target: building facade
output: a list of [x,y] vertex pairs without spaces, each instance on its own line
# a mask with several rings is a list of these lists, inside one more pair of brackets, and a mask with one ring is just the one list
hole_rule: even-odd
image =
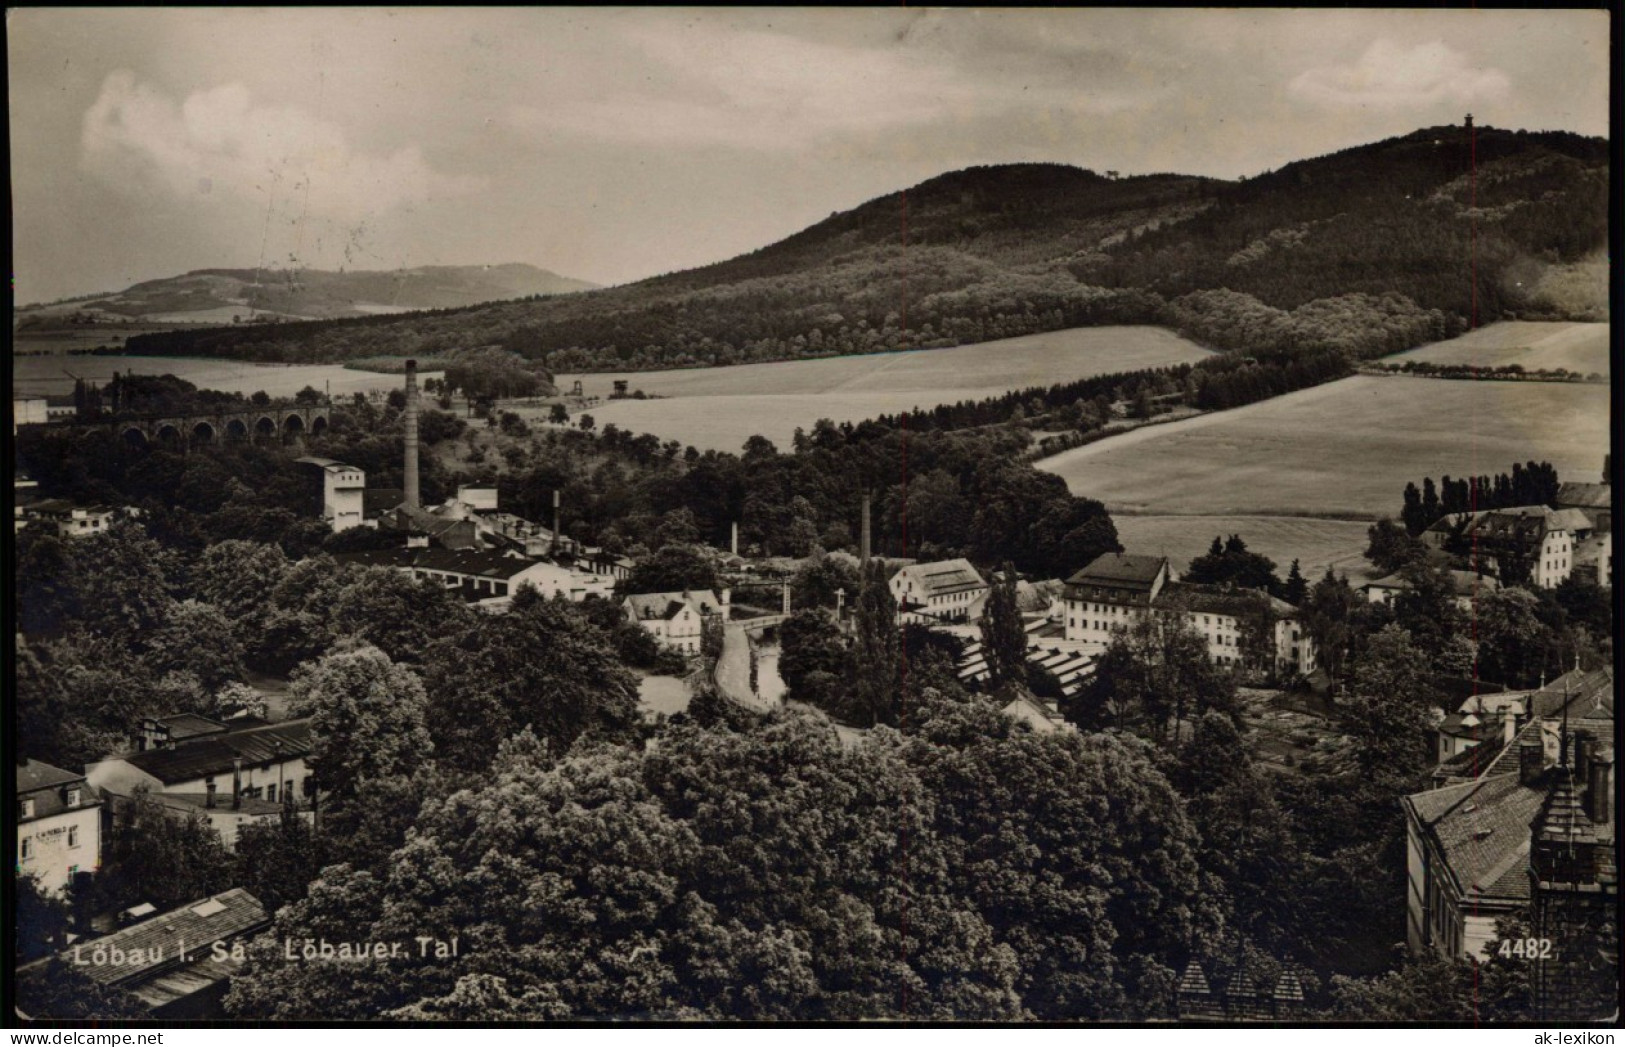
[[320,471],[322,482],[322,517],[335,532],[362,525],[366,522],[365,492],[365,472],[358,467],[325,458],[307,456],[297,459],[300,463]]
[[1107,553],[1066,580],[1063,598],[1063,619],[1066,640],[1107,643],[1127,629],[1136,616],[1151,612],[1180,614],[1205,639],[1210,659],[1221,666],[1240,666],[1247,661],[1248,629],[1265,630],[1276,671],[1305,676],[1317,668],[1316,649],[1295,607],[1262,592],[1173,581],[1167,558]]
[[17,871],[20,876],[34,875],[44,891],[60,893],[66,891],[78,873],[94,873],[100,865],[103,806],[101,795],[83,776],[26,757],[16,764],[17,812]]
[[968,561],[961,559],[905,566],[892,575],[889,586],[901,614],[914,614],[936,621],[965,621],[979,616],[982,602],[990,590],[988,584]]
[[628,621],[646,629],[662,646],[688,654],[700,654],[704,624],[707,619],[719,617],[726,621],[728,613],[728,594],[726,590],[721,598],[709,590],[686,591],[632,595],[625,598],[622,605]]

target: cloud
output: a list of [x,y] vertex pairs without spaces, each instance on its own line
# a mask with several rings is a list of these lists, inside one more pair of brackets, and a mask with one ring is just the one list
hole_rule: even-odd
[[1376,39],[1354,65],[1323,66],[1305,71],[1291,81],[1287,91],[1295,98],[1324,106],[1339,107],[1404,108],[1443,102],[1466,104],[1478,100],[1492,100],[1506,96],[1511,84],[1507,76],[1498,69],[1472,66],[1464,55],[1438,40],[1406,48],[1386,38]]
[[299,108],[257,105],[246,87],[232,83],[194,92],[178,103],[159,89],[122,70],[106,76],[99,95],[83,117],[80,142],[82,167],[108,180],[127,183],[134,175],[181,199],[197,200],[202,192],[285,206],[313,218],[349,224],[397,208],[478,191],[484,179],[442,174],[430,166],[416,145],[385,154],[365,153],[350,146],[342,127]]

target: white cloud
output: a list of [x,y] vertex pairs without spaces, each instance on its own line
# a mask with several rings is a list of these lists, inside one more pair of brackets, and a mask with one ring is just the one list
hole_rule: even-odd
[[1321,105],[1341,107],[1403,108],[1442,102],[1466,104],[1505,97],[1511,85],[1507,76],[1498,69],[1472,65],[1465,56],[1439,40],[1407,48],[1385,38],[1375,40],[1355,64],[1326,66],[1306,70],[1290,82],[1288,90],[1296,98]]
[[199,193],[223,193],[264,203],[295,205],[310,217],[345,223],[441,197],[466,194],[482,187],[484,179],[442,174],[431,168],[416,145],[385,154],[368,154],[351,148],[342,127],[299,108],[256,105],[247,88],[236,82],[194,92],[178,103],[159,89],[122,70],[108,74],[96,100],[84,115],[80,141],[83,167],[115,182],[139,175],[183,199],[197,199]]

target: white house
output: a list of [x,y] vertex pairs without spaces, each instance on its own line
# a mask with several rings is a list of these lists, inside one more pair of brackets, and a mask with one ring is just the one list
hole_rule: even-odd
[[1530,585],[1539,588],[1552,588],[1568,578],[1575,566],[1577,543],[1591,537],[1596,525],[1581,509],[1553,509],[1543,505],[1488,510],[1445,517],[1424,531],[1424,539],[1441,548],[1448,544],[1459,528],[1462,541],[1475,571],[1500,574],[1500,560],[1512,555],[1528,561]]
[[159,748],[107,757],[86,767],[88,782],[108,795],[116,811],[125,809],[139,789],[166,811],[182,817],[200,813],[219,832],[228,847],[233,847],[242,823],[280,815],[285,804],[296,803],[307,808],[315,795],[315,781],[306,760],[311,748],[310,720],[302,719],[207,735],[170,748]]
[[[1465,611],[1470,611],[1475,600],[1501,588],[1498,579],[1491,575],[1480,575],[1472,571],[1450,570],[1448,574],[1454,604]],[[1360,586],[1369,602],[1390,605],[1402,594],[1412,589],[1413,585],[1400,571]]]
[[1244,621],[1254,617],[1263,619],[1270,630],[1276,671],[1307,675],[1313,672],[1317,663],[1315,647],[1295,607],[1264,592],[1174,581],[1166,558],[1108,552],[1068,578],[1063,595],[1065,638],[1107,644],[1116,634],[1128,628],[1135,616],[1151,611],[1180,612],[1207,642],[1209,656],[1218,665],[1233,666],[1243,663]]
[[902,614],[915,614],[938,621],[962,621],[980,615],[980,601],[989,593],[989,585],[968,561],[962,558],[946,561],[912,564],[899,569],[890,579],[888,584]]
[[703,623],[708,618],[719,616],[726,621],[729,604],[727,589],[720,600],[711,590],[629,595],[622,601],[627,620],[643,627],[663,645],[687,654],[696,654],[700,652]]
[[100,865],[101,849],[102,800],[96,789],[88,783],[85,775],[77,774],[31,759],[21,759],[16,766],[18,850],[16,868],[19,875],[35,875],[44,891],[65,892],[78,872],[95,872]]

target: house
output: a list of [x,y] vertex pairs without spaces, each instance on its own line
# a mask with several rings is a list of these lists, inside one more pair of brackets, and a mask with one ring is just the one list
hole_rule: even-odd
[[17,530],[30,523],[38,522],[54,529],[64,538],[86,537],[107,532],[118,520],[137,514],[133,509],[102,506],[80,507],[65,499],[46,499],[26,505],[14,506]]
[[379,529],[403,533],[423,540],[424,545],[432,544],[440,548],[457,552],[478,549],[477,528],[472,520],[451,517],[432,511],[401,504],[394,508],[381,512],[377,517]]
[[947,561],[913,564],[900,568],[890,579],[889,586],[901,614],[916,614],[925,619],[940,621],[963,621],[980,616],[980,603],[989,591],[988,584],[967,560],[961,558]]
[[[204,1019],[224,1016],[221,1003],[229,987],[229,980],[246,962],[246,941],[269,927],[272,920],[259,900],[239,887],[180,907],[92,941],[78,943],[56,958],[103,986],[129,994],[147,1008],[153,1019]],[[44,975],[46,960],[18,969],[18,980]]]
[[115,817],[127,815],[139,791],[167,813],[179,817],[201,816],[217,830],[228,848],[234,847],[239,828],[250,821],[281,816],[285,804],[310,805],[316,794],[315,781],[306,760],[311,750],[310,720],[303,719],[209,734],[169,748],[153,748],[104,758],[86,767],[87,781],[107,795]]
[[320,473],[322,484],[322,517],[335,532],[363,525],[366,519],[365,502],[365,472],[358,467],[322,457],[308,456],[297,459],[298,463]]
[[[1464,611],[1470,611],[1474,602],[1479,596],[1495,591],[1501,587],[1498,579],[1491,575],[1481,575],[1472,571],[1450,570],[1447,573],[1453,596],[1453,602]],[[1399,595],[1412,589],[1413,585],[1403,572],[1396,572],[1361,586],[1359,590],[1365,594],[1369,602],[1391,605]]]
[[1572,673],[1525,697],[1530,717],[1509,743],[1492,742],[1499,752],[1482,752],[1477,777],[1402,798],[1407,827],[1407,942],[1412,953],[1461,958],[1486,955],[1496,941],[1495,923],[1503,916],[1528,915],[1537,890],[1531,875],[1532,823],[1548,804],[1559,782],[1573,780],[1584,794],[1585,814],[1595,835],[1613,841],[1610,799],[1615,786],[1612,766],[1613,690],[1611,669],[1592,673]]
[[1577,542],[1574,551],[1574,563],[1573,574],[1577,577],[1603,587],[1610,588],[1613,573],[1612,562],[1612,539],[1611,530],[1595,530],[1591,536]]
[[1585,513],[1592,523],[1594,531],[1600,534],[1611,533],[1611,484],[1605,483],[1563,482],[1553,503],[1555,509],[1575,509]]
[[635,564],[633,560],[627,557],[611,553],[596,547],[583,547],[575,560],[575,564],[578,569],[619,581],[630,577]]
[[544,597],[562,596],[577,603],[589,596],[610,597],[613,591],[613,582],[605,577],[573,570],[549,561],[485,551],[414,548],[402,548],[334,554],[334,561],[358,565],[389,567],[458,591],[464,599],[487,611],[504,611],[521,586],[529,585]]
[[691,591],[630,595],[625,598],[622,605],[628,621],[639,625],[649,632],[663,645],[687,654],[700,653],[703,624],[706,619],[718,617],[726,621],[729,607],[729,592],[725,590],[721,598],[709,590]]
[[1553,588],[1569,576],[1574,567],[1576,543],[1592,536],[1594,522],[1580,509],[1554,509],[1539,505],[1488,510],[1467,514],[1456,514],[1442,518],[1424,531],[1423,539],[1439,548],[1455,545],[1460,554],[1469,560],[1468,567],[1476,573],[1503,575],[1516,563],[1527,564],[1529,584],[1539,588]]
[[100,865],[103,806],[101,796],[84,776],[24,757],[16,763],[17,815],[17,852],[16,869],[19,875],[34,875],[45,891],[64,892],[78,873],[94,873]]
[[1231,666],[1243,664],[1246,623],[1253,619],[1269,630],[1276,670],[1301,675],[1314,672],[1317,652],[1296,608],[1263,592],[1175,581],[1166,558],[1108,552],[1068,578],[1063,591],[1063,620],[1066,639],[1107,644],[1137,616],[1152,611],[1181,614],[1207,641],[1209,657],[1217,664]]
[[993,698],[1000,703],[1003,714],[1029,727],[1034,733],[1045,734],[1075,732],[1077,728],[1061,716],[1056,699],[1040,699],[1025,687],[1015,683],[1007,683],[994,692]]

